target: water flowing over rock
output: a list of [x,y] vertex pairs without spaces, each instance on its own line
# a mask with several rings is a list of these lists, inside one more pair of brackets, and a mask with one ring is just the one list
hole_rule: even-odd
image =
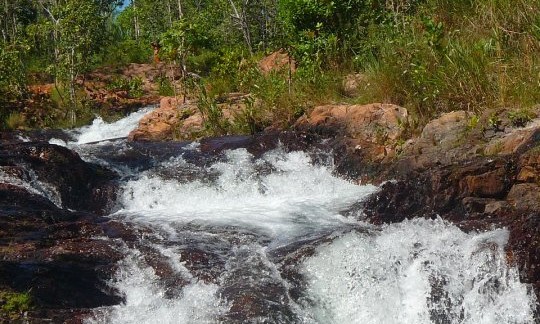
[[[100,214],[106,213],[110,202],[114,200],[115,188],[111,181],[116,179],[116,174],[104,168],[86,163],[74,152],[64,147],[42,143],[21,143],[19,144],[8,144],[0,146],[0,176],[16,181],[27,182],[39,187],[41,182],[44,192],[48,191],[51,200],[66,208],[94,212]],[[15,174],[15,170],[21,171]]]
[[[405,109],[395,106],[378,104],[367,106],[329,106],[297,123],[297,131],[211,138],[195,142],[164,142],[126,141],[123,137],[135,128],[142,113],[112,124],[101,122],[71,132],[68,141],[52,140],[66,147],[13,139],[1,148],[0,224],[0,290],[28,292],[34,297],[35,309],[19,318],[35,321],[102,323],[234,323],[257,322],[284,323],[349,323],[358,322],[422,324],[435,323],[535,323],[540,273],[539,218],[533,203],[539,159],[534,135],[517,153],[487,157],[449,154],[425,163],[416,163],[413,153],[380,155],[374,148],[396,149],[388,144],[402,137],[401,119],[408,117]],[[454,151],[451,135],[433,128],[432,124],[418,141]],[[441,129],[461,129],[462,119],[442,115]],[[383,184],[379,187],[364,183],[365,179]],[[78,194],[90,195],[87,201],[76,199]],[[66,174],[67,165],[74,165],[73,174]],[[425,152],[437,154],[431,146]]]
[[[369,221],[377,224],[402,222],[407,219],[441,217],[454,223],[464,230],[485,230],[495,226],[509,228],[510,236],[507,251],[509,262],[518,265],[522,279],[534,285],[536,294],[540,299],[540,275],[538,263],[540,217],[538,180],[540,176],[538,165],[538,155],[540,144],[540,122],[534,119],[526,128],[509,127],[496,133],[476,130],[471,127],[472,114],[462,111],[446,113],[428,123],[418,137],[413,137],[399,146],[399,154],[386,158],[377,158],[379,153],[370,145],[357,146],[357,150],[350,149],[356,145],[350,138],[355,136],[350,124],[358,122],[352,118],[344,118],[349,112],[345,106],[336,112],[330,106],[315,108],[312,114],[298,121],[297,126],[304,131],[330,137],[330,141],[336,148],[336,167],[341,172],[368,182],[383,182],[379,193],[373,196],[364,203],[366,216]],[[368,129],[362,132],[368,140],[374,137],[374,132]],[[369,127],[377,127],[377,121],[368,122]]]
[[122,300],[117,291],[104,282],[110,277],[120,256],[111,243],[99,238],[105,235],[106,220],[96,215],[108,213],[116,194],[116,174],[102,167],[86,163],[75,153],[63,147],[42,143],[0,144],[0,290],[6,289],[18,292],[30,292],[35,310],[26,315],[28,320],[49,319],[59,322],[88,314],[88,308],[117,304]]

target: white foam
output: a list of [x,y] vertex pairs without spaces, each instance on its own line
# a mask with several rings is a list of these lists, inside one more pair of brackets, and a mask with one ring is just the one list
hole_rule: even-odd
[[[306,153],[300,152],[287,153],[277,150],[267,153],[263,158],[256,160],[243,148],[227,152],[226,161],[216,163],[209,168],[218,176],[211,184],[200,180],[189,182],[182,182],[175,179],[164,179],[156,174],[146,173],[140,177],[127,183],[120,199],[123,208],[116,215],[130,220],[155,224],[180,222],[184,223],[195,221],[217,225],[239,226],[260,230],[273,237],[291,238],[327,227],[333,227],[353,221],[342,216],[339,212],[377,190],[375,186],[360,186],[334,176],[329,167],[312,165],[310,158]],[[182,160],[172,160],[167,162],[167,167],[171,169],[171,163],[177,163],[177,168],[186,168],[186,162]],[[267,174],[261,174],[260,169],[272,167],[273,171]]]
[[62,208],[62,200],[60,195],[58,191],[54,186],[40,181],[34,171],[30,167],[24,168],[28,171],[20,177],[17,177],[9,174],[4,168],[0,166],[0,183],[8,184],[20,187],[25,189],[30,193],[39,195],[49,200],[58,207]]
[[[381,232],[374,235],[351,233],[317,249],[317,254],[304,262],[302,272],[308,279],[308,299],[304,304],[317,323],[355,323],[370,324],[399,323],[408,324],[437,323],[484,324],[505,323],[534,323],[533,314],[535,299],[525,284],[520,283],[517,270],[508,266],[505,259],[504,246],[508,238],[508,231],[502,229],[479,234],[475,233],[467,234],[457,228],[442,221],[414,220],[383,227]],[[434,296],[439,296],[439,300],[433,300]],[[432,316],[439,316],[438,321]]]
[[218,316],[224,313],[228,308],[219,298],[217,294],[218,286],[214,284],[207,284],[194,281],[183,288],[181,298],[167,298],[164,289],[159,283],[158,277],[153,269],[140,263],[141,256],[135,249],[119,265],[120,269],[115,280],[112,285],[125,293],[125,304],[102,309],[92,318],[84,322],[88,324],[114,323],[119,324],[130,324],[134,323],[143,324],[152,324],[156,323],[167,324],[186,323],[184,324],[218,323]]
[[76,137],[76,141],[70,144],[83,144],[102,141],[119,138],[127,137],[131,131],[137,127],[139,122],[142,117],[155,108],[156,107],[147,107],[132,113],[128,116],[113,123],[107,123],[100,117],[95,118],[91,125],[82,127],[73,131],[73,135]]
[[55,138],[51,138],[49,141],[49,144],[51,144],[66,147],[68,146],[68,143],[66,141],[59,139]]

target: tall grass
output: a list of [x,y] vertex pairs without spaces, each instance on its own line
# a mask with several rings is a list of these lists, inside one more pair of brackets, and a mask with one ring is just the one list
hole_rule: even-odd
[[394,18],[372,30],[366,42],[376,50],[372,58],[362,63],[369,80],[369,87],[360,100],[393,102],[405,106],[422,122],[442,112],[459,109],[464,109],[481,113],[487,109],[526,107],[539,102],[540,64],[537,54],[540,48],[540,1],[514,0],[428,0],[419,4],[412,12],[394,13]]

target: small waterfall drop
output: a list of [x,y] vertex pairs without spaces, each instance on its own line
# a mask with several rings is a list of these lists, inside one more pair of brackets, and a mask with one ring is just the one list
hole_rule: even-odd
[[[126,301],[120,305],[96,309],[87,323],[337,323],[409,324],[535,323],[534,312],[537,302],[531,288],[521,282],[516,267],[507,263],[505,249],[509,233],[504,229],[465,233],[455,226],[442,220],[413,220],[391,225],[377,226],[363,222],[362,201],[379,189],[374,186],[350,182],[336,175],[330,156],[324,152],[289,151],[282,146],[257,156],[242,148],[216,153],[203,152],[198,144],[149,144],[107,140],[125,137],[136,125],[148,108],[110,125],[98,119],[91,125],[71,132],[74,140],[64,144],[87,160],[108,166],[121,174],[121,189],[114,210],[108,217],[133,229],[135,239],[121,243],[124,258],[109,285],[121,292]],[[49,195],[50,190],[42,186],[40,190]]]

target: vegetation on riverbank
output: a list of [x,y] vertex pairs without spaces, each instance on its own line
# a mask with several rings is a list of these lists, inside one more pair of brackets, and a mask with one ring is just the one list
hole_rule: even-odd
[[[410,126],[422,125],[442,112],[461,109],[470,111],[496,123],[499,114],[525,121],[535,114],[535,105],[540,102],[540,60],[536,54],[540,49],[540,0],[355,0],[330,2],[317,0],[255,0],[164,1],[134,0],[119,12],[120,0],[17,0],[0,4],[2,36],[0,40],[0,123],[3,128],[73,126],[88,121],[96,110],[103,109],[85,90],[88,73],[98,68],[108,70],[131,63],[151,63],[158,58],[164,62],[164,72],[152,80],[157,86],[156,94],[178,95],[183,94],[201,99],[201,107],[212,107],[226,94],[232,92],[249,93],[244,127],[225,129],[221,122],[209,123],[210,133],[253,132],[269,126],[288,127],[301,115],[315,105],[332,102],[388,102],[406,107],[411,114]],[[145,92],[137,78],[111,77],[107,87],[128,97],[143,96]],[[279,71],[262,73],[257,63],[265,55],[279,49],[288,52],[293,59]],[[344,90],[344,76],[358,73],[358,91],[352,94]],[[53,89],[44,96],[36,95],[34,84],[53,83]],[[209,109],[218,119],[220,113]]]
[[25,312],[31,309],[31,298],[29,293],[21,293],[13,292],[5,290],[0,290],[0,317],[7,320],[16,320],[21,318]]

